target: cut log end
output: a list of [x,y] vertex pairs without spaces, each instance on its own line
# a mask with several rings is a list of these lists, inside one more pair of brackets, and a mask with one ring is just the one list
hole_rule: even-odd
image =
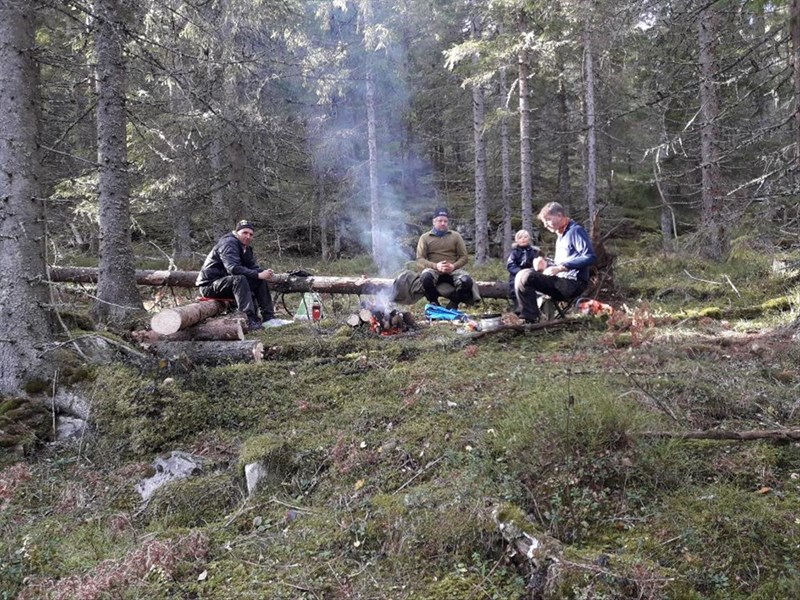
[[177,333],[181,328],[181,315],[173,310],[168,309],[166,310],[162,310],[151,318],[151,329],[155,332],[162,335],[167,335]]
[[153,343],[159,341],[229,341],[244,340],[246,324],[243,319],[220,318],[207,321],[181,330],[171,334],[161,334],[153,330],[134,331],[131,335],[132,339],[140,343]]
[[226,303],[219,301],[204,301],[162,310],[151,318],[151,330],[166,336],[201,322],[206,319],[222,313],[226,307]]

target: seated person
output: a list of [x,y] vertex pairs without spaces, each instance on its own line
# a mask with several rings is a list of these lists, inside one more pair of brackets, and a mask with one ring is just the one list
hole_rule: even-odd
[[514,242],[511,253],[508,258],[506,267],[509,273],[509,297],[512,303],[516,306],[515,280],[516,275],[523,269],[532,268],[534,259],[539,256],[539,251],[538,247],[530,245],[531,237],[529,231],[522,229],[516,233]]
[[467,264],[469,258],[464,241],[460,234],[449,229],[449,212],[442,207],[434,212],[431,231],[424,233],[419,239],[416,252],[417,264],[424,269],[420,275],[420,280],[425,296],[430,304],[439,305],[440,292],[436,287],[441,284],[450,284],[455,289],[448,297],[447,308],[456,309],[460,303],[472,304],[476,300],[473,291],[474,283],[471,276],[460,268]]
[[[206,258],[196,281],[196,285],[203,296],[211,298],[233,297],[239,310],[247,315],[249,329],[253,330],[262,326],[262,320],[267,323],[274,320],[274,308],[267,282],[273,275],[273,270],[260,268],[256,261],[250,244],[254,235],[254,225],[245,219],[236,224],[235,230],[223,236],[211,250]],[[259,319],[256,303],[261,312],[261,319]]]
[[555,202],[550,202],[541,209],[538,216],[548,230],[557,234],[554,260],[547,260],[541,256],[534,258],[533,268],[523,269],[515,277],[515,289],[521,317],[528,323],[537,323],[540,317],[537,293],[546,294],[556,301],[572,299],[580,295],[588,286],[590,274],[590,266],[597,260],[590,238],[583,227],[568,217],[563,206]]

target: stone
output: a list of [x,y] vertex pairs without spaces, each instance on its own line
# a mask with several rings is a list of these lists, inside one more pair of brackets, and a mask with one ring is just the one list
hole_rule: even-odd
[[90,401],[85,397],[78,393],[64,389],[58,389],[53,399],[46,399],[44,402],[49,409],[51,401],[59,413],[64,413],[72,417],[76,417],[84,421],[88,420],[90,416]]
[[86,422],[84,419],[62,415],[57,418],[56,425],[56,437],[57,441],[64,441],[81,437],[86,429]]
[[143,500],[148,500],[158,488],[174,480],[186,478],[201,473],[203,468],[203,463],[201,458],[182,451],[173,451],[168,458],[157,457],[152,464],[156,472],[153,476],[142,480],[136,485],[136,491],[142,496]]
[[244,469],[247,488],[248,496],[252,496],[267,477],[268,473],[267,469],[259,462],[256,462],[245,465]]

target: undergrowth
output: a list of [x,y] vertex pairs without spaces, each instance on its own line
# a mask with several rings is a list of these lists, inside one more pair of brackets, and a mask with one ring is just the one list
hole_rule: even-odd
[[[796,318],[796,304],[743,322],[686,314],[712,302],[726,309],[757,305],[791,289],[770,277],[765,259],[748,268],[734,261],[718,267],[673,257],[649,261],[632,258],[616,267],[621,287],[631,295],[610,320],[573,318],[567,327],[526,332],[500,332],[474,339],[451,324],[425,327],[405,335],[381,338],[340,325],[349,303],[329,312],[319,327],[307,322],[257,334],[267,350],[261,364],[202,367],[165,363],[151,369],[117,363],[91,367],[75,383],[92,402],[92,434],[76,444],[47,446],[28,456],[15,455],[0,472],[0,598],[384,598],[401,599],[528,598],[530,592],[491,516],[495,506],[506,504],[564,548],[543,598],[789,598],[798,592],[798,507],[800,450],[796,443],[678,440],[655,434],[710,429],[767,429],[797,425],[798,346],[788,325]],[[176,449],[204,457],[202,474],[162,487],[147,504],[135,493],[135,483],[153,474],[152,459]],[[259,460],[270,467],[271,476],[248,498],[243,466]],[[498,262],[476,272],[478,279],[502,269]],[[365,265],[357,261],[346,268],[356,273]]]

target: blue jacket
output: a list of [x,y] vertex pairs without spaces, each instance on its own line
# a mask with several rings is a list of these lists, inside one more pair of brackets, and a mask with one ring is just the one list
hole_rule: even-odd
[[511,280],[521,269],[532,268],[534,259],[539,255],[539,247],[533,246],[519,247],[515,245],[512,250],[508,258],[506,267],[510,275]]
[[255,261],[254,253],[251,247],[245,247],[233,233],[228,233],[220,239],[207,256],[196,280],[196,286],[208,285],[217,280],[230,275],[244,275],[250,278],[257,278],[258,273],[262,270]]
[[597,259],[590,239],[584,228],[574,221],[570,220],[563,234],[558,235],[555,246],[554,264],[569,268],[556,276],[577,280],[583,283],[588,283],[590,276],[590,267]]

